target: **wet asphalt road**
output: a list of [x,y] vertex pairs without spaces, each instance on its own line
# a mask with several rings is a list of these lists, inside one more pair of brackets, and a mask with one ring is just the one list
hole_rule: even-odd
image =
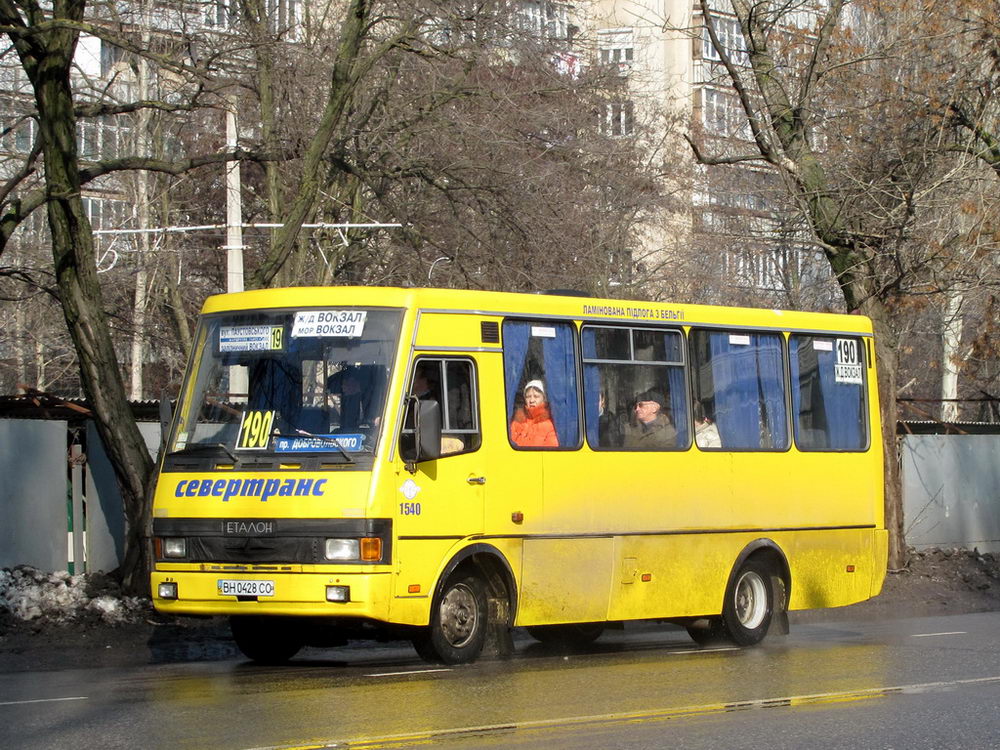
[[512,748],[1000,748],[1000,612],[932,618],[798,625],[788,637],[772,638],[756,649],[699,649],[677,628],[645,625],[608,633],[585,653],[557,654],[519,636],[514,659],[446,669],[423,664],[406,645],[364,645],[329,651],[311,651],[284,668],[262,668],[239,658],[116,669],[106,668],[4,673],[0,662],[0,748],[182,748],[347,747]]

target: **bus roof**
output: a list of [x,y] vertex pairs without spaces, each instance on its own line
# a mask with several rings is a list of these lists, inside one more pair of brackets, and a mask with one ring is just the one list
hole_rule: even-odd
[[737,325],[743,327],[851,332],[871,335],[872,322],[863,315],[812,312],[598,298],[563,294],[518,293],[429,288],[330,286],[278,288],[214,295],[206,299],[202,309],[203,314],[255,309],[354,306],[404,308],[426,311],[446,311],[487,316],[549,317],[619,323],[653,323],[675,325]]

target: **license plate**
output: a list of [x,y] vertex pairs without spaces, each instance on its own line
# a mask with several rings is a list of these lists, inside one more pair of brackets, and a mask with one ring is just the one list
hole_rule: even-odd
[[275,590],[275,586],[274,581],[268,580],[246,580],[218,579],[218,591],[219,595],[230,596],[274,596]]

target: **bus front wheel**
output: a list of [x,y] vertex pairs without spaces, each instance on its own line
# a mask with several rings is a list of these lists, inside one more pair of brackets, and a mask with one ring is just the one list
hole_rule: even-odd
[[772,572],[764,562],[751,558],[740,567],[726,595],[721,619],[723,627],[729,639],[739,646],[751,646],[760,642],[767,634],[773,614],[774,600],[773,590],[770,584]]
[[485,583],[475,575],[458,575],[448,580],[434,604],[429,627],[414,640],[414,645],[419,655],[426,660],[448,664],[463,664],[475,661],[481,653],[485,644],[488,621],[488,605]]
[[301,633],[292,622],[284,618],[278,617],[248,616],[231,616],[230,621],[230,628],[237,646],[246,657],[261,664],[274,665],[284,664],[296,654],[304,645]]

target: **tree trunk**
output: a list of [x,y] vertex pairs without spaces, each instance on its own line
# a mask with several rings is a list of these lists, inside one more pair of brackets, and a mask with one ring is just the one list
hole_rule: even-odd
[[[93,413],[95,425],[115,471],[124,504],[127,526],[125,557],[121,570],[128,589],[134,593],[147,592],[150,556],[145,525],[149,517],[147,484],[154,466],[128,405],[124,383],[112,341],[96,270],[92,230],[82,203],[70,70],[77,39],[77,31],[55,27],[16,38],[15,46],[33,88],[39,116],[39,133],[44,157],[45,179],[48,191],[47,214],[51,234],[55,276],[65,318],[78,358],[83,387]],[[77,21],[83,16],[83,0],[65,0],[52,9],[56,17]]]
[[899,360],[898,338],[891,323],[889,312],[880,300],[870,299],[861,306],[873,323],[878,379],[884,462],[884,492],[885,526],[889,533],[888,569],[897,570],[905,566],[907,557],[904,529],[903,501],[897,428],[898,414],[896,397]]
[[960,292],[950,290],[945,293],[946,303],[944,314],[942,340],[942,371],[940,419],[944,422],[955,422],[959,416],[959,408],[957,403],[959,374],[959,349],[961,344],[962,326],[961,308],[964,301],[964,295]]

